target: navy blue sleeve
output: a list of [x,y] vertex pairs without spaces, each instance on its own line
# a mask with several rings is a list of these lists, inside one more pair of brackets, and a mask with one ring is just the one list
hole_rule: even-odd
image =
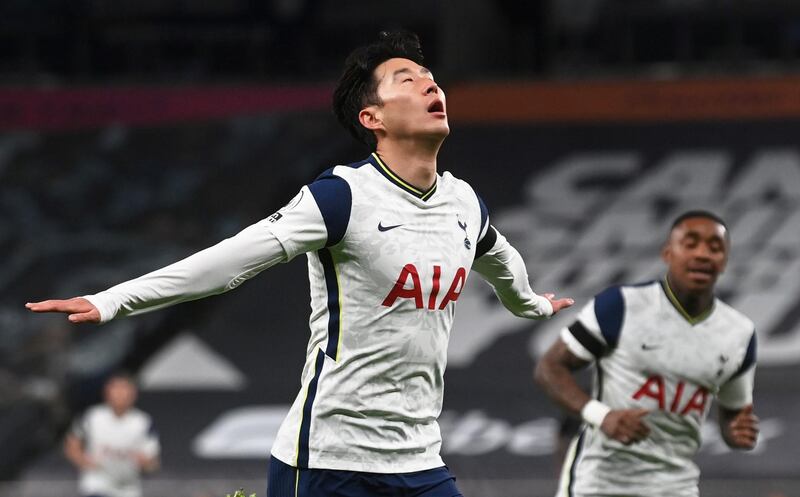
[[614,348],[617,344],[623,322],[625,309],[624,301],[620,287],[610,287],[596,296],[594,304],[595,314],[603,336],[607,343],[609,348]]
[[308,186],[322,214],[328,235],[325,246],[329,247],[338,244],[343,238],[348,226],[352,204],[352,194],[349,184],[342,178],[333,174],[331,168],[322,174],[312,183]]
[[150,420],[147,432],[148,436],[156,438],[158,438],[158,433],[152,420]]
[[[495,245],[497,238],[497,232],[491,224],[487,229],[483,237],[479,239],[477,244],[474,258],[476,259],[487,253]],[[488,221],[488,209],[481,197],[475,193],[479,204],[481,218],[480,223],[479,234],[482,233]]]
[[[483,232],[485,226],[489,218],[488,209],[481,197],[476,193],[476,197],[477,197],[480,209],[480,214],[481,218],[480,225],[479,234]],[[484,237],[489,235],[488,230]],[[479,242],[482,240],[478,240]]]
[[750,339],[746,353],[743,361],[740,367],[732,377],[733,378],[737,377],[745,372],[755,363],[756,359],[756,353],[757,343],[755,330]]

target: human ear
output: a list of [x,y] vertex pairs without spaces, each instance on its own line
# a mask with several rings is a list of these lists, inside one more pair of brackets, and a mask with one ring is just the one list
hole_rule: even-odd
[[370,106],[361,110],[358,115],[359,121],[365,128],[373,131],[384,128],[381,114],[377,106]]
[[661,253],[661,259],[668,265],[669,265],[671,253],[671,250],[668,242],[662,246]]

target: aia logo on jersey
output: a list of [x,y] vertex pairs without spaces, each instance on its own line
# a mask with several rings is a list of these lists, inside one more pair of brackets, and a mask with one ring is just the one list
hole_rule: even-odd
[[[668,411],[673,413],[677,413],[684,416],[696,410],[701,417],[705,411],[709,391],[705,388],[699,385],[692,394],[684,396],[684,392],[687,385],[684,381],[678,381],[676,385],[674,396],[671,400]],[[667,403],[665,383],[665,379],[657,374],[648,378],[637,391],[633,394],[632,398],[638,400],[644,397],[649,397],[657,401],[659,410],[667,410]]]
[[448,303],[457,301],[463,289],[466,279],[466,270],[462,266],[457,269],[449,288],[437,306],[437,300],[441,284],[441,266],[434,265],[430,292],[427,297],[427,306],[423,294],[423,290],[418,270],[414,264],[409,263],[403,267],[394,286],[382,302],[383,306],[392,307],[398,298],[413,299],[417,309],[440,310],[445,309]]

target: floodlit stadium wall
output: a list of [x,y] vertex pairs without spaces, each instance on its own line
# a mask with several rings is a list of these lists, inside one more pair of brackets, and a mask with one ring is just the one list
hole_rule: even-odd
[[[534,288],[574,297],[580,304],[610,284],[658,279],[664,272],[658,253],[672,218],[685,209],[701,207],[719,212],[730,224],[733,243],[730,265],[720,284],[721,297],[753,318],[760,338],[755,403],[761,422],[761,442],[753,453],[730,453],[712,422],[707,425],[698,461],[703,472],[702,495],[793,496],[800,492],[799,423],[800,321],[800,103],[794,79],[768,80],[573,84],[489,84],[448,90],[452,132],[440,154],[440,168],[472,182],[490,208],[491,220],[524,255]],[[18,303],[40,297],[82,294],[141,273],[209,245],[272,213],[321,170],[366,156],[333,121],[324,98],[286,102],[225,107],[216,97],[213,112],[195,115],[219,89],[171,93],[184,103],[149,106],[147,120],[125,119],[136,109],[123,91],[108,99],[102,118],[79,110],[94,100],[91,93],[51,112],[35,92],[16,100],[0,90],[0,115],[5,133],[0,143],[1,253],[7,261],[0,274],[0,319],[32,335],[43,332],[43,318],[24,315]],[[96,328],[66,331],[67,369],[59,373],[73,411],[92,401],[91,390],[105,371],[121,364],[138,370],[142,386],[141,406],[155,417],[164,447],[164,468],[149,484],[155,495],[177,488],[212,493],[245,485],[262,496],[268,450],[278,425],[297,391],[307,336],[308,292],[304,260],[269,270],[232,293]],[[450,349],[442,427],[444,457],[468,495],[509,496],[548,495],[554,490],[559,461],[561,415],[531,380],[534,363],[575,311],[535,325],[508,314],[476,275],[460,299]],[[19,482],[5,487],[16,495],[59,495],[72,490],[74,474],[54,447],[18,473]],[[104,346],[116,353],[108,363],[92,362],[91,351]],[[57,115],[64,107],[82,120]]]

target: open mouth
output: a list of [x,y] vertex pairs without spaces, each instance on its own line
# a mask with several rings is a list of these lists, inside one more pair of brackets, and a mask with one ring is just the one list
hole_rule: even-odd
[[693,268],[689,267],[688,270],[689,275],[696,279],[709,279],[714,277],[715,271],[711,268],[701,267]]
[[442,101],[440,100],[436,100],[430,104],[428,108],[428,112],[431,113],[443,113],[444,111],[444,105]]

